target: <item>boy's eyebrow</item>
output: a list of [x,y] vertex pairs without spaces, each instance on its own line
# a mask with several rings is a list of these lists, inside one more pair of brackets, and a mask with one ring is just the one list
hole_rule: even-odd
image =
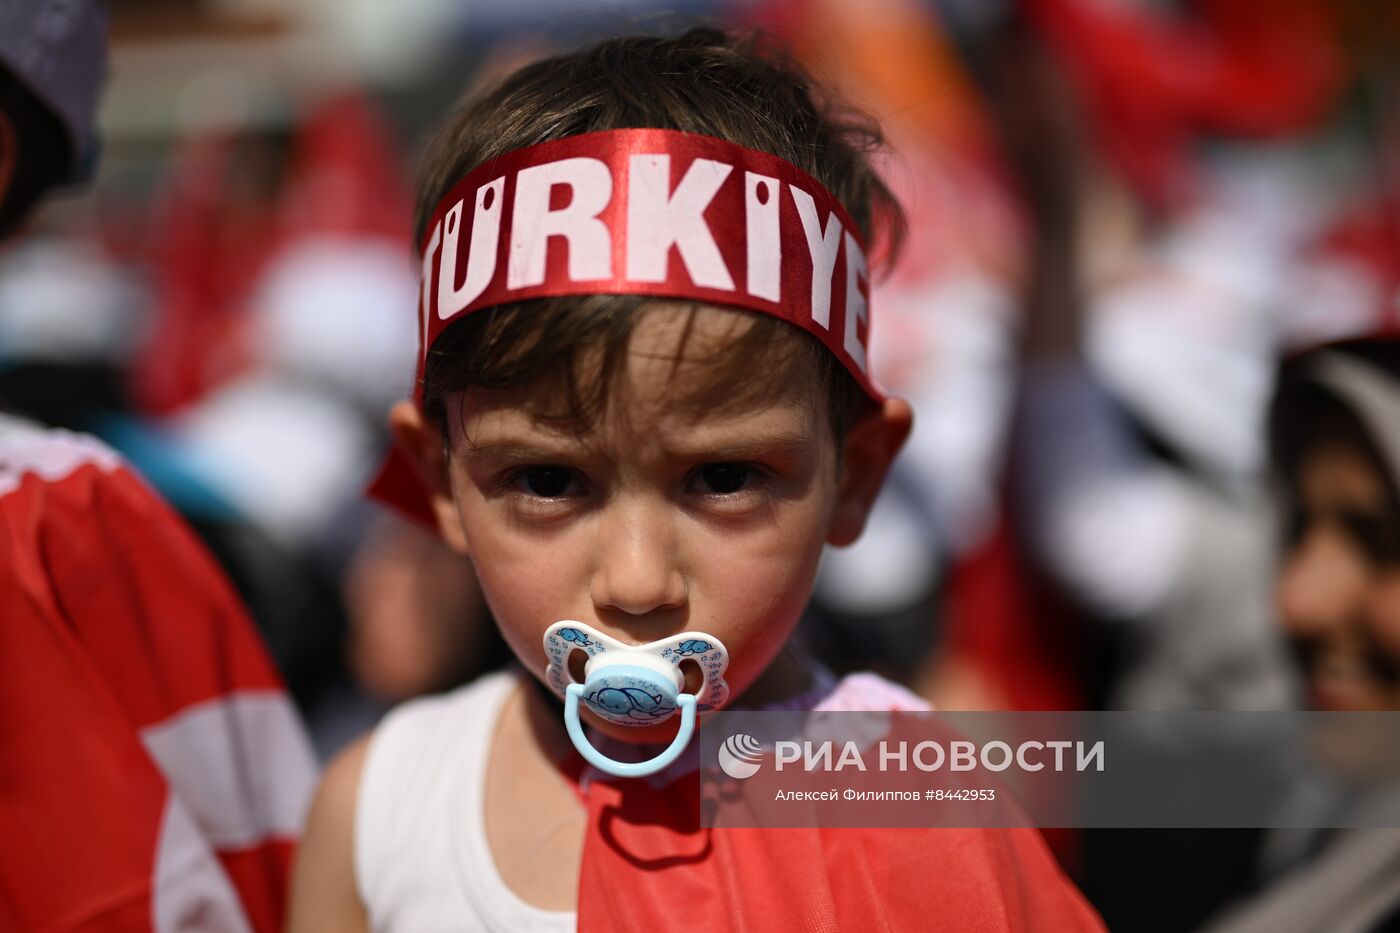
[[708,443],[703,440],[685,444],[667,445],[666,449],[671,455],[688,459],[702,457],[723,461],[752,459],[762,456],[795,457],[803,453],[809,448],[812,439],[810,433],[802,430],[784,430],[768,433],[758,433],[750,437],[736,438],[731,436],[719,437]]
[[[708,459],[716,461],[737,461],[762,457],[794,459],[806,452],[812,441],[811,433],[803,430],[782,430],[757,434],[747,437],[719,436],[709,443],[704,440],[662,445],[667,455],[679,459]],[[467,443],[465,450],[472,456],[512,462],[545,462],[577,456],[588,448],[578,443],[556,445],[511,437]]]
[[575,455],[580,451],[582,445],[553,445],[546,443],[536,443],[509,438],[499,440],[482,442],[468,442],[464,444],[465,452],[474,456],[513,461],[543,461]]

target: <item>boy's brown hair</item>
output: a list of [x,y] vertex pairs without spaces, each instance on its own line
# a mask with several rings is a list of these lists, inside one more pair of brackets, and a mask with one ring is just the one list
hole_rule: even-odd
[[[431,143],[425,158],[414,225],[419,239],[438,202],[457,180],[480,164],[517,148],[600,130],[659,127],[707,135],[778,156],[806,171],[842,203],[880,256],[892,257],[903,232],[903,215],[895,199],[870,166],[869,155],[884,144],[879,129],[866,117],[819,100],[814,82],[773,40],[761,34],[734,35],[697,27],[675,38],[631,37],[607,40],[580,51],[530,64],[458,108]],[[654,299],[643,296],[590,295],[520,301],[468,316],[445,331],[427,354],[423,397],[426,414],[441,421],[446,396],[469,387],[512,388],[549,374],[561,380],[561,420],[584,433],[606,401],[641,307]],[[704,378],[688,393],[707,408],[761,400],[774,374],[786,375],[809,360],[829,404],[831,425],[838,444],[868,398],[836,358],[814,338],[775,317],[753,314],[751,324],[708,363]],[[587,354],[597,354],[584,376],[579,363]]]

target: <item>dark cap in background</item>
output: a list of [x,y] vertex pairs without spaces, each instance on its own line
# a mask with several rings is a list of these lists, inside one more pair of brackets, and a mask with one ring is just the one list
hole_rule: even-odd
[[87,177],[94,163],[93,114],[107,65],[106,14],[98,0],[0,0],[0,63],[57,115],[72,140],[74,157],[64,180],[72,183]]

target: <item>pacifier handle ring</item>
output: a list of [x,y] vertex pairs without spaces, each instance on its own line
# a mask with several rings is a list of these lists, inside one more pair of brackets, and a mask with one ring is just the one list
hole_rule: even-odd
[[676,700],[681,713],[681,721],[677,735],[663,752],[649,760],[638,762],[618,762],[599,752],[589,741],[583,731],[579,713],[579,701],[584,691],[584,684],[570,683],[566,690],[564,718],[567,732],[575,747],[588,763],[603,772],[620,777],[643,777],[661,771],[677,759],[689,743],[694,731],[697,705],[696,696],[682,693]]

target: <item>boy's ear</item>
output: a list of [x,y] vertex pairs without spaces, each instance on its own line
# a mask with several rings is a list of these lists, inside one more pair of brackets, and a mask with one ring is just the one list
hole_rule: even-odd
[[889,398],[879,408],[859,419],[850,429],[844,442],[842,467],[838,482],[837,498],[828,530],[827,543],[837,546],[845,546],[854,542],[860,535],[892,462],[907,438],[912,426],[912,410],[904,399]]
[[394,404],[389,416],[389,424],[394,445],[407,459],[429,499],[440,537],[452,550],[465,555],[469,554],[468,540],[452,494],[446,448],[441,432],[436,425],[429,423],[417,405],[408,399]]

